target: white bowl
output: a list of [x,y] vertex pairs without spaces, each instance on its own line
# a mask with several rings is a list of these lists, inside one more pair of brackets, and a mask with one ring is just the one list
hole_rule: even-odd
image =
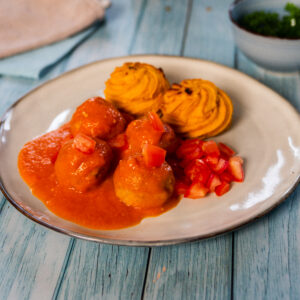
[[[282,15],[284,11],[284,6],[289,1],[283,0],[238,0],[232,4],[229,10],[229,15],[236,44],[243,53],[257,64],[263,67],[274,71],[287,72],[296,71],[300,69],[300,39],[289,39],[273,37],[267,37],[259,34],[253,33],[245,29],[238,24],[238,21],[243,15],[251,13],[255,11],[269,11],[276,12]],[[300,0],[291,1],[298,6],[300,6]]]

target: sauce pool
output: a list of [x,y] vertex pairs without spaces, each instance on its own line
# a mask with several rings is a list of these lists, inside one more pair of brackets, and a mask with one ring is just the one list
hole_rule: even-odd
[[21,149],[18,160],[18,165],[20,174],[31,190],[33,194],[45,204],[48,209],[58,216],[64,219],[89,228],[109,230],[118,229],[129,227],[140,223],[143,218],[162,214],[177,205],[179,201],[179,197],[172,196],[165,204],[159,207],[148,209],[140,209],[127,206],[115,195],[114,187],[111,172],[101,184],[86,192],[80,193],[73,190],[62,187],[57,181],[54,168],[55,161],[62,144],[71,139],[72,137],[68,123],[57,130],[48,133],[29,142]]

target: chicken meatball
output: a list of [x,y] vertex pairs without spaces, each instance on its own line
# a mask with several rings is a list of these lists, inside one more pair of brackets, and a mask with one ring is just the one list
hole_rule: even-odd
[[114,173],[113,178],[116,195],[120,198],[120,200],[128,206],[132,206],[138,208],[152,208],[161,206],[169,199],[172,194],[174,189],[175,179],[171,167],[165,162],[159,167],[152,168],[146,167],[142,157],[131,157],[120,161]]
[[135,120],[131,122],[128,126],[126,130],[126,134],[129,146],[132,153],[140,153],[144,144],[150,144],[158,146],[165,149],[170,153],[175,150],[177,146],[178,140],[172,128],[168,124],[163,124],[164,132],[158,131],[154,129],[152,124],[150,120],[146,117]]
[[79,133],[82,133],[92,137],[97,137],[105,140],[112,138],[118,134],[124,131],[126,123],[125,119],[119,111],[110,103],[99,97],[95,97],[87,100],[81,105],[78,107],[73,115],[70,123],[71,131],[74,136]]
[[63,145],[58,154],[55,164],[55,171],[57,179],[60,185],[80,192],[85,192],[101,182],[103,180],[109,169],[111,164],[113,154],[111,149],[105,141],[97,139],[94,151],[91,153],[85,153],[77,149],[73,139]]

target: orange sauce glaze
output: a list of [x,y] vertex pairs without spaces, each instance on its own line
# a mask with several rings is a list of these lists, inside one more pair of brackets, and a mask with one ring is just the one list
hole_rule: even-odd
[[92,190],[82,193],[60,186],[56,178],[54,168],[54,164],[61,145],[72,137],[68,123],[60,128],[35,139],[25,144],[19,154],[18,165],[21,176],[31,189],[32,193],[44,203],[50,211],[62,218],[89,228],[109,230],[118,229],[129,227],[140,223],[143,218],[151,216],[156,216],[161,214],[176,206],[179,201],[178,197],[173,197],[160,207],[149,209],[140,209],[129,207],[122,203],[115,194],[113,185],[112,174],[108,175],[104,181]]

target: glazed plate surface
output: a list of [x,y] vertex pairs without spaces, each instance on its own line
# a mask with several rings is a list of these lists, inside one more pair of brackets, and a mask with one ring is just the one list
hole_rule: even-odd
[[[0,132],[0,166],[1,188],[7,198],[18,210],[31,219],[51,229],[76,237],[99,242],[124,245],[147,245],[152,246],[173,244],[205,238],[230,231],[265,214],[287,197],[299,181],[300,167],[300,117],[296,110],[282,97],[257,81],[235,70],[207,61],[179,57],[146,55],[148,56],[132,56],[99,61],[74,70],[44,84],[26,95],[13,105],[1,119]],[[105,82],[115,67],[129,61],[134,62],[138,61],[152,64],[162,68],[171,84],[189,78],[203,78],[213,82],[231,97],[234,107],[233,123],[230,129],[213,139],[230,145],[245,161],[245,181],[241,183],[234,183],[228,193],[221,197],[216,197],[213,193],[206,197],[198,200],[182,199],[176,207],[161,216],[144,219],[139,225],[119,230],[92,230],[67,221],[56,216],[47,209],[41,201],[32,195],[28,187],[19,175],[17,164],[18,153],[24,144],[35,137],[57,128],[65,122],[69,120],[76,107],[89,97],[101,95],[105,87]]]

